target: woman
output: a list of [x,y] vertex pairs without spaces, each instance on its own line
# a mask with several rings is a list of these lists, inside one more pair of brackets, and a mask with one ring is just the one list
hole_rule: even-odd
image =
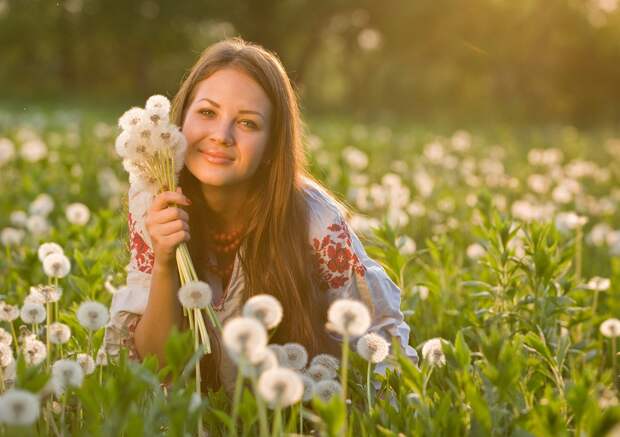
[[[395,335],[409,357],[417,359],[415,350],[408,345],[409,330],[400,311],[400,291],[379,265],[368,257],[362,245],[345,221],[346,209],[306,172],[302,144],[302,128],[297,99],[283,66],[275,55],[256,45],[235,37],[215,44],[205,50],[184,81],[172,104],[171,121],[180,126],[188,144],[185,165],[180,176],[180,190],[155,195],[129,188],[129,220],[131,255],[127,284],[114,295],[105,339],[108,352],[113,356],[125,345],[134,359],[155,353],[161,364],[165,362],[164,345],[173,326],[184,327],[184,319],[176,294],[179,284],[175,261],[175,247],[183,241],[187,242],[199,277],[210,284],[214,292],[213,305],[222,323],[239,313],[244,301],[255,294],[266,293],[274,295],[284,306],[284,317],[271,339],[272,343],[298,342],[306,347],[310,355],[338,350],[337,339],[326,332],[325,321],[328,304],[337,297],[350,297],[362,300],[369,308],[374,319],[370,330],[384,335],[388,339]],[[228,390],[234,385],[234,365],[220,347],[201,362],[208,384],[215,388],[222,382]],[[218,341],[218,334],[212,330],[211,337]]]

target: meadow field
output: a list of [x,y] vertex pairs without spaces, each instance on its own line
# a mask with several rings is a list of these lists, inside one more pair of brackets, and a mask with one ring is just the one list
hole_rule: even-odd
[[[335,436],[484,435],[545,436],[620,435],[620,419],[617,339],[620,325],[620,131],[602,128],[586,131],[571,126],[523,127],[498,126],[452,129],[430,128],[415,123],[370,124],[330,119],[310,119],[305,143],[312,172],[352,208],[351,227],[401,290],[402,310],[411,329],[410,343],[421,357],[417,366],[396,352],[388,357],[395,368],[377,380],[380,389],[367,391],[367,363],[352,346],[347,374],[348,400],[344,403],[337,391],[311,394],[285,408],[267,411],[268,434],[309,434]],[[108,360],[102,346],[107,310],[114,292],[124,285],[129,254],[127,219],[127,176],[114,149],[118,115],[65,110],[20,112],[0,110],[0,392],[0,435],[107,436],[194,435],[199,419],[210,435],[257,435],[261,432],[261,399],[251,387],[242,392],[233,424],[233,404],[222,390],[196,397],[193,385],[193,341],[190,333],[173,333],[167,347],[168,365],[160,371],[153,357],[136,364],[123,353],[119,360]],[[42,243],[58,243],[69,263],[66,274],[55,273],[40,252]],[[89,308],[100,310],[104,306],[99,322],[88,321],[82,313]],[[327,378],[342,385],[342,372]],[[170,377],[169,388],[160,384]]]

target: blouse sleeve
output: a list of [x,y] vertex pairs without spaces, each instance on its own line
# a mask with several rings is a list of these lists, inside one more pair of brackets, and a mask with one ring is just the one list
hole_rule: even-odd
[[[415,349],[408,344],[410,329],[400,309],[400,290],[387,274],[381,265],[369,257],[355,232],[351,230],[338,207],[330,198],[328,194],[319,189],[311,189],[310,194],[310,238],[313,251],[315,270],[321,289],[328,293],[330,301],[344,297],[359,300],[368,307],[372,321],[369,330],[383,336],[390,344],[393,337],[397,338],[404,354],[417,364],[418,357]],[[375,366],[375,372],[385,374],[386,367],[392,367],[387,360]]]
[[146,213],[153,199],[153,195],[145,191],[137,191],[130,187],[128,197],[128,218],[130,262],[127,268],[127,276],[126,285],[118,289],[113,295],[110,311],[110,319],[105,331],[104,342],[106,351],[111,358],[117,357],[122,347],[127,347],[129,358],[140,360],[133,339],[134,331],[146,307],[150,288],[151,276],[154,260],[154,256],[150,239],[144,225]]

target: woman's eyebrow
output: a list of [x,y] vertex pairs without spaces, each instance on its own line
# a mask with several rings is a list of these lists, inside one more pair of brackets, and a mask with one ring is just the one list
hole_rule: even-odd
[[[220,104],[208,98],[202,98],[197,101],[200,101],[205,100],[209,102],[213,105],[218,108],[220,108]],[[251,113],[256,114],[263,118],[265,117],[259,112],[251,110],[240,110],[239,113]]]

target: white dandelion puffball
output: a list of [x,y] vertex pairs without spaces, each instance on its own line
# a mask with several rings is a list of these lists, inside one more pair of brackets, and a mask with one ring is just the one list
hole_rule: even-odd
[[98,351],[97,352],[95,360],[95,364],[101,366],[107,366],[108,364],[108,359],[107,354],[105,349],[105,345],[102,345]]
[[71,264],[68,258],[63,254],[56,253],[52,253],[46,257],[43,261],[43,268],[44,272],[48,277],[55,278],[62,278],[68,275],[71,268]]
[[79,353],[76,357],[76,362],[79,364],[83,371],[84,375],[92,374],[95,370],[95,362],[93,358],[89,354],[83,353]]
[[284,366],[286,362],[287,358],[286,353],[282,345],[276,344],[269,344],[267,347],[276,355],[279,365]]
[[312,364],[309,368],[305,370],[305,375],[306,374],[316,382],[332,379],[337,376],[337,372],[332,369],[320,364]]
[[607,337],[611,338],[615,338],[620,336],[620,320],[614,318],[610,318],[601,323],[600,330],[601,334]]
[[22,230],[9,227],[5,227],[0,232],[0,241],[2,245],[10,247],[11,246],[16,246],[20,244],[25,236],[25,232]]
[[33,303],[38,304],[44,305],[46,303],[45,296],[41,293],[40,293],[38,288],[36,287],[30,287],[30,291],[28,295],[24,298],[24,305]]
[[47,156],[48,152],[47,147],[45,143],[38,139],[32,139],[22,144],[20,151],[20,155],[25,161],[33,163],[41,160]]
[[76,202],[68,205],[65,210],[65,214],[67,219],[69,223],[81,226],[85,225],[89,221],[91,213],[88,207],[82,203]]
[[356,336],[364,334],[370,326],[371,320],[369,312],[366,306],[361,302],[351,299],[336,299],[329,307],[327,316],[329,329],[335,331],[341,335]]
[[596,276],[595,276],[588,281],[587,285],[588,289],[596,291],[605,291],[609,289],[611,284],[611,282],[609,278],[604,278]]
[[422,348],[422,353],[423,359],[429,362],[429,364],[440,367],[446,364],[446,359],[442,349],[442,343],[446,341],[441,338],[437,337],[438,338],[433,338],[425,342]]
[[146,112],[143,108],[133,107],[126,111],[119,119],[118,123],[119,127],[125,131],[130,131],[145,121],[147,117]]
[[54,202],[52,198],[49,194],[45,193],[41,193],[33,200],[29,206],[29,212],[31,215],[40,216],[46,217],[54,208]]
[[27,223],[27,228],[30,233],[35,236],[41,236],[47,234],[50,230],[50,225],[45,216],[33,215],[28,218]]
[[281,321],[283,314],[282,304],[274,296],[267,294],[260,294],[250,297],[243,306],[243,316],[248,317],[252,317],[258,319],[268,330],[276,327]]
[[235,317],[226,322],[223,328],[222,335],[223,342],[232,359],[237,360],[241,357],[252,362],[260,358],[260,354],[267,344],[267,334],[262,324],[256,319],[244,317]]
[[156,124],[163,123],[167,123],[169,120],[170,103],[169,99],[164,96],[160,95],[154,95],[149,97],[146,103],[145,107],[147,115],[152,122]]
[[381,336],[375,333],[368,333],[360,337],[357,343],[357,351],[360,356],[371,363],[378,363],[383,361],[387,356],[389,352],[389,343]]
[[0,320],[4,321],[11,322],[15,320],[20,316],[20,312],[18,307],[14,305],[8,304],[4,302],[0,302]]
[[302,398],[304,391],[304,386],[301,378],[298,373],[291,369],[276,367],[263,372],[259,378],[257,388],[258,393],[268,404],[271,408],[280,407],[285,408],[297,402]]
[[101,303],[94,301],[84,301],[79,307],[77,311],[77,316],[78,320],[82,326],[90,330],[94,331],[101,328],[108,322],[109,314],[108,309]]
[[59,322],[55,322],[49,325],[49,339],[51,343],[56,344],[65,344],[70,340],[71,336],[71,331],[69,326],[65,324]]
[[12,160],[15,156],[15,150],[14,143],[10,139],[6,138],[0,138],[0,167],[6,164]]
[[304,346],[298,343],[288,343],[283,345],[284,351],[286,355],[286,363],[282,366],[296,370],[300,370],[304,368],[308,361],[308,354]]
[[0,422],[13,426],[29,426],[35,423],[39,416],[40,410],[39,398],[34,394],[24,390],[11,388],[0,396]]
[[309,401],[313,398],[315,389],[315,381],[311,377],[306,374],[299,374],[303,384],[304,389],[302,397],[302,401],[305,402]]
[[178,298],[184,308],[206,308],[211,302],[213,293],[210,286],[206,282],[200,281],[190,281],[181,287],[178,292]]
[[8,367],[10,364],[14,362],[14,358],[12,348],[8,345],[4,343],[0,343],[0,365],[3,369],[4,368]]
[[311,361],[310,366],[321,365],[333,371],[334,377],[336,376],[340,366],[340,360],[334,356],[329,354],[323,353],[324,354],[319,354],[314,357]]
[[84,372],[81,366],[75,361],[67,359],[62,359],[55,362],[52,366],[52,377],[61,389],[65,389],[68,387],[72,387],[79,388],[82,384],[84,376]]
[[46,257],[54,253],[60,254],[64,254],[64,250],[59,244],[52,242],[42,243],[39,247],[37,252],[39,260],[43,262]]
[[37,365],[43,362],[47,355],[47,349],[45,344],[39,340],[29,337],[24,340],[22,347],[22,350],[25,360],[28,365]]
[[340,395],[342,390],[342,386],[337,381],[333,380],[323,380],[316,383],[314,387],[314,394],[320,399],[324,402],[328,402],[332,397],[336,395]]
[[46,316],[46,312],[45,308],[42,304],[38,303],[25,303],[22,308],[20,315],[23,322],[29,324],[41,323],[45,320]]
[[4,344],[8,346],[10,346],[12,343],[13,338],[11,334],[3,328],[0,328],[0,344]]
[[257,356],[254,361],[250,363],[242,363],[241,369],[243,374],[249,377],[253,375],[259,376],[265,371],[273,368],[278,367],[278,360],[276,355],[270,348],[265,348],[257,354]]
[[31,287],[31,294],[35,293],[43,299],[43,303],[51,303],[59,301],[62,295],[62,288],[52,285],[40,285],[36,287]]
[[19,227],[25,227],[26,225],[28,216],[26,212],[22,210],[16,210],[10,213],[10,221],[12,225]]

